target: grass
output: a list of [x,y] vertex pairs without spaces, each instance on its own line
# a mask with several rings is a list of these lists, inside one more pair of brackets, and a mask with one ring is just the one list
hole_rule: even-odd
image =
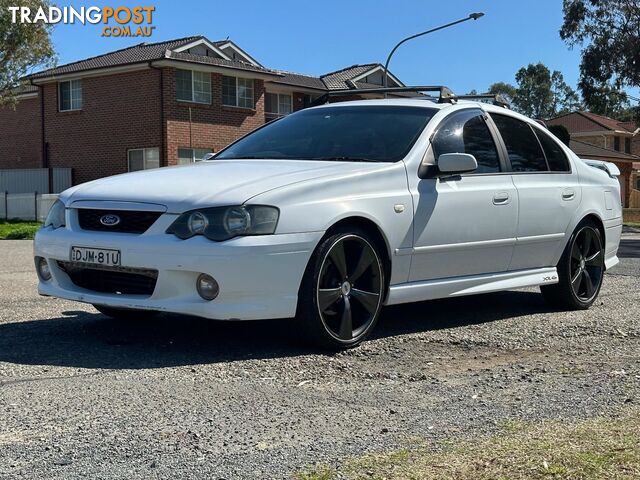
[[624,224],[626,226],[638,228],[640,228],[640,222],[631,222],[625,221]]
[[12,220],[0,220],[0,240],[30,239],[34,238],[36,231],[40,228],[42,224],[38,222],[27,222]]
[[424,442],[418,446],[389,453],[375,454],[349,459],[336,468],[325,465],[317,465],[295,475],[298,480],[360,480],[439,479],[443,480],[538,479],[640,479],[640,408],[633,408],[616,418],[596,418],[575,423],[568,423],[557,420],[549,420],[537,423],[505,422],[498,434],[478,437],[472,440],[461,440],[448,442],[438,450],[431,448]]

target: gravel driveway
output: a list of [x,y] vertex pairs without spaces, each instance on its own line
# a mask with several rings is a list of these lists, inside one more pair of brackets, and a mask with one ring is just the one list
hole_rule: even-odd
[[107,319],[88,306],[37,296],[30,241],[3,241],[0,247],[0,478],[40,479],[75,478],[289,478],[292,472],[314,461],[333,462],[346,456],[404,446],[413,436],[433,441],[493,430],[504,420],[558,417],[569,419],[614,414],[626,405],[640,403],[640,258],[640,238],[626,240],[622,264],[608,273],[597,304],[587,312],[552,312],[534,289],[386,308],[373,340],[356,349],[331,356],[303,349],[297,344],[296,324],[290,321],[225,323],[168,315],[133,323],[118,323]]

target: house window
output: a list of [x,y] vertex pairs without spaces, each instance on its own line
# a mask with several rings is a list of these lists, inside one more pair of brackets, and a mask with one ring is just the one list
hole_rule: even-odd
[[209,153],[213,153],[213,149],[208,149],[178,148],[178,163],[179,165],[202,161],[204,156]]
[[620,151],[620,137],[616,136],[614,138],[614,150],[619,151]]
[[130,172],[155,168],[159,168],[159,148],[143,148],[139,149],[132,149],[128,150],[128,168]]
[[210,73],[180,69],[176,71],[176,80],[177,100],[206,104],[211,104],[211,78]]
[[248,79],[233,77],[223,76],[222,81],[222,101],[223,105],[254,109],[254,83],[252,79]]
[[625,153],[631,153],[631,138],[627,138],[629,137],[625,138]]
[[285,94],[267,93],[265,97],[265,115],[268,120],[272,120],[289,114],[292,112],[292,96],[289,94]]
[[59,83],[59,111],[82,110],[82,84],[81,80],[63,81]]

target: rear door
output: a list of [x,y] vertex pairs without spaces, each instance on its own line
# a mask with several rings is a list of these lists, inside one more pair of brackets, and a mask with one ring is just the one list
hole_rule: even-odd
[[570,163],[559,143],[543,129],[508,115],[491,113],[491,116],[499,132],[509,160],[513,181],[517,191],[519,201],[518,222],[515,247],[509,269],[514,270],[551,266],[555,265],[567,241],[567,230],[581,198],[581,190],[576,173],[571,171]]

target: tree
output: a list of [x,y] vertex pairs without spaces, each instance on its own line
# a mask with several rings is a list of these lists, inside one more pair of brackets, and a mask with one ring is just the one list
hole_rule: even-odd
[[581,109],[581,103],[578,94],[570,87],[566,83],[561,72],[557,71],[551,72],[542,62],[522,67],[516,74],[516,86],[503,82],[494,83],[489,88],[489,93],[502,95],[513,107],[517,111],[531,117],[541,119],[551,118],[560,114]]
[[[56,57],[50,36],[51,26],[42,22],[34,23],[27,23],[13,22],[12,16],[9,12],[8,7],[17,3],[11,0],[0,0],[0,105],[13,105],[15,101],[16,88],[20,86],[23,77],[37,67],[46,67],[54,65]],[[40,8],[48,9],[49,5],[48,0],[20,0],[20,6],[30,8],[32,12]]]
[[619,90],[610,84],[605,84],[590,90],[589,96],[585,98],[585,103],[587,107],[591,112],[603,115],[622,120],[632,116],[628,99],[626,93]]
[[609,111],[613,101],[620,101],[611,95],[612,90],[618,91],[626,86],[640,86],[640,2],[632,0],[563,0],[564,21],[560,31],[561,38],[571,47],[586,45],[581,52],[581,58],[579,86],[586,104],[591,108],[602,108],[611,116],[616,113]]
[[530,64],[526,67],[522,67],[516,74],[517,88],[514,103],[518,110],[525,115],[535,118],[540,119],[548,118],[554,115],[552,86],[551,73],[547,67],[541,63],[536,64]]
[[552,105],[553,116],[571,112],[582,108],[579,96],[571,87],[567,85],[561,72],[557,71],[553,71],[551,75],[551,90],[553,98]]

